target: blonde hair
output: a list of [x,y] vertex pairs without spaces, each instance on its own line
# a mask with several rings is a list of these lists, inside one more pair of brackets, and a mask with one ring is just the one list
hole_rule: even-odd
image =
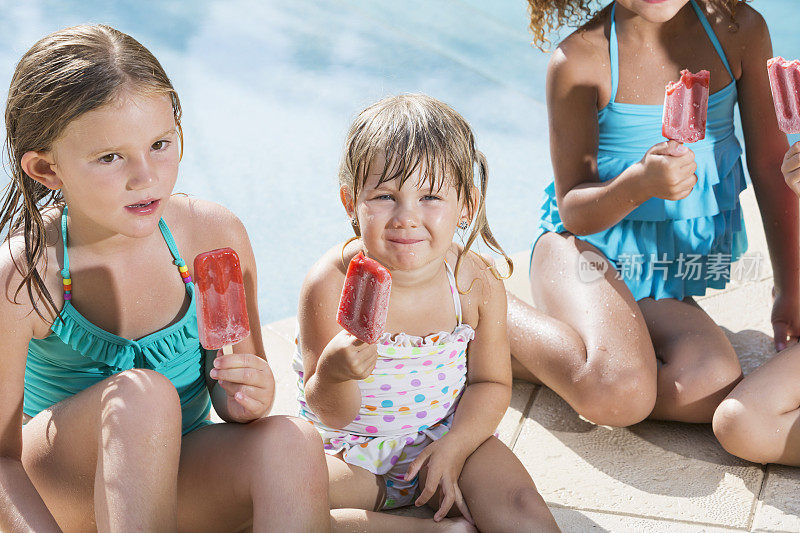
[[[382,157],[384,162],[378,183],[398,179],[400,186],[419,168],[423,172],[422,183],[430,185],[431,190],[438,190],[446,183],[452,183],[460,201],[465,202],[470,220],[474,220],[473,228],[458,256],[455,268],[456,278],[462,261],[479,235],[490,249],[503,256],[509,267],[509,275],[502,277],[490,262],[480,256],[496,278],[502,279],[511,275],[513,263],[493,236],[487,220],[485,202],[488,174],[487,162],[483,154],[475,148],[474,136],[467,122],[447,104],[423,94],[404,94],[385,98],[364,109],[356,118],[349,130],[339,172],[339,184],[350,190],[355,201],[377,159]],[[476,165],[478,170],[479,196],[476,203],[473,194]],[[356,237],[360,236],[360,229],[354,223],[353,227]]]
[[23,265],[15,259],[15,266],[23,278],[14,295],[14,302],[24,285],[37,315],[44,317],[37,305],[37,299],[42,298],[47,311],[54,316],[59,315],[54,302],[37,270],[40,261],[44,258],[46,266],[46,230],[40,210],[64,202],[60,190],[51,190],[26,175],[21,166],[21,157],[28,151],[48,151],[70,123],[86,112],[97,109],[111,102],[125,89],[152,94],[165,94],[171,99],[177,131],[182,145],[183,138],[180,126],[181,108],[178,96],[160,63],[147,49],[132,37],[106,25],[81,25],[60,30],[42,38],[25,53],[17,65],[10,85],[5,113],[6,135],[5,149],[10,167],[11,182],[6,188],[0,209],[0,231],[8,230],[10,247],[10,234],[22,231],[25,247]]
[[[564,26],[578,26],[584,21],[591,22],[610,8],[610,4],[598,9],[593,9],[592,5],[601,5],[600,0],[528,0],[528,11],[530,19],[529,28],[534,37],[533,44],[541,50],[545,51],[545,46],[549,41],[547,34]],[[728,14],[731,23],[730,27],[733,32],[738,28],[735,19],[736,10],[739,4],[750,0],[704,0],[709,4],[713,6],[721,12]]]

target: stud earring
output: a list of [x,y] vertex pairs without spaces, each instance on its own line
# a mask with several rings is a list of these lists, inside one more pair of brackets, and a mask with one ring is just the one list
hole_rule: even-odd
[[465,220],[461,220],[463,221],[459,222],[458,226],[461,230],[465,230],[469,227],[469,223]]

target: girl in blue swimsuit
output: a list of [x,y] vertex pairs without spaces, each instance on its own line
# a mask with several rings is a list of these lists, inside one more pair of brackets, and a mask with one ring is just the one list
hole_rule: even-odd
[[[7,143],[12,179],[3,202],[0,229],[9,234],[0,252],[0,274],[5,292],[0,309],[0,531],[113,530],[117,531],[326,530],[329,526],[326,467],[318,434],[308,423],[284,417],[266,417],[274,396],[274,380],[265,359],[258,320],[254,258],[244,226],[221,206],[172,194],[182,148],[179,97],[158,61],[136,40],[108,26],[80,26],[55,32],[36,43],[20,60],[13,77],[6,107]],[[239,251],[248,295],[252,335],[235,346],[233,355],[206,354],[199,344],[192,270],[184,259],[226,245]],[[207,419],[212,404],[222,419],[234,423],[213,424]]]
[[[738,359],[724,333],[692,299],[710,288],[723,288],[731,276],[731,263],[743,256],[747,246],[738,194],[747,187],[733,121],[734,106],[739,102],[750,173],[763,218],[775,274],[775,304],[772,316],[778,346],[799,323],[797,201],[785,184],[780,169],[788,141],[777,129],[765,64],[772,53],[767,27],[759,14],[742,2],[731,0],[616,0],[560,44],[550,61],[547,84],[554,180],[545,190],[539,227],[535,229],[530,274],[535,309],[512,297],[509,303],[509,325],[515,375],[548,385],[585,417],[597,423],[624,427],[647,418],[709,423],[716,407],[742,376]],[[711,71],[706,139],[685,146],[661,137],[664,88],[683,69]],[[530,0],[533,32],[541,45],[546,31],[588,13],[590,2]]]

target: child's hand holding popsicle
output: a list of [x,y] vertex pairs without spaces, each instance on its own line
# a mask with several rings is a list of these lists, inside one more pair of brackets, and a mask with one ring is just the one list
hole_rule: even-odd
[[[772,95],[779,127],[784,133],[791,134],[800,133],[800,61],[796,60],[787,61],[781,57],[775,57],[768,60],[767,67]],[[782,163],[781,169],[787,184],[796,194],[800,195],[800,142],[796,142],[787,152]]]
[[247,337],[250,333],[244,284],[238,257],[235,251],[228,247],[197,255],[194,261],[194,271],[197,288],[197,306],[198,324],[201,344],[206,350],[217,351],[210,374],[226,394],[225,403],[230,421],[247,422],[264,416],[272,402],[274,391],[272,385],[271,372],[265,359],[254,354],[234,353],[232,346]]
[[330,341],[321,355],[318,372],[323,379],[340,382],[365,379],[370,375],[376,363],[378,355],[375,344],[384,330],[388,311],[388,304],[391,291],[391,275],[380,263],[359,253],[350,262],[342,292],[336,320],[344,329]]
[[800,141],[798,141],[788,150],[784,158],[781,169],[787,184],[799,197],[800,195]]
[[640,162],[645,178],[639,182],[643,185],[643,194],[645,199],[652,197],[675,201],[688,197],[697,181],[695,173],[697,167],[694,161],[694,153],[682,144],[695,142],[705,138],[710,78],[709,71],[702,70],[695,74],[683,69],[679,81],[666,85],[662,122],[662,133],[669,141],[651,147]]
[[667,200],[679,200],[688,196],[697,182],[695,157],[693,152],[682,144],[671,140],[657,144],[650,148],[639,163],[643,176],[638,182],[641,186],[645,198],[655,197]]

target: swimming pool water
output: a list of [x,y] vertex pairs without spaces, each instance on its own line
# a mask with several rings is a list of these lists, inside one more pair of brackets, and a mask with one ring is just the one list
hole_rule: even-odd
[[[108,23],[136,37],[160,59],[180,94],[184,111],[185,153],[176,190],[216,201],[230,208],[244,221],[252,241],[259,269],[259,304],[262,323],[295,315],[298,291],[306,270],[325,250],[353,234],[338,200],[337,169],[346,130],[356,111],[385,95],[402,92],[424,92],[447,102],[468,119],[475,131],[478,146],[489,160],[488,218],[495,234],[508,253],[526,249],[536,221],[541,190],[551,176],[544,97],[545,70],[549,56],[531,46],[524,0],[408,0],[260,1],[247,0],[179,2],[129,1],[122,2],[33,0],[19,2],[0,1],[0,86],[7,87],[17,59],[41,36],[60,27],[86,22]],[[776,55],[800,57],[800,39],[795,16],[797,0],[757,0],[751,4],[765,16],[770,28]]]

